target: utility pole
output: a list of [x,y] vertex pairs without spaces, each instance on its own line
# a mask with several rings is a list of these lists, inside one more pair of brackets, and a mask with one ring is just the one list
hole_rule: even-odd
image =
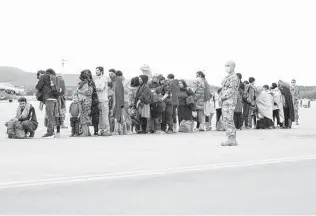
[[63,76],[64,72],[64,67],[65,63],[69,62],[67,61],[69,60],[63,59],[61,61],[62,68],[61,73]]

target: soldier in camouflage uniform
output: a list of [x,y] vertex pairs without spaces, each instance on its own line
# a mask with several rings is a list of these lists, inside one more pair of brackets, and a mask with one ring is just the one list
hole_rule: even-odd
[[228,61],[225,66],[225,70],[228,74],[225,78],[222,83],[222,90],[220,96],[220,98],[222,102],[222,111],[224,127],[226,131],[226,135],[229,139],[221,144],[223,146],[235,146],[237,145],[236,136],[236,130],[234,122],[234,112],[237,102],[237,97],[240,81],[234,70],[235,68],[235,63],[232,61]]
[[299,105],[299,91],[297,86],[296,85],[296,81],[294,78],[291,82],[291,86],[290,88],[293,100],[294,112],[294,114],[296,125],[300,124],[299,123],[298,121],[299,117],[298,113]]

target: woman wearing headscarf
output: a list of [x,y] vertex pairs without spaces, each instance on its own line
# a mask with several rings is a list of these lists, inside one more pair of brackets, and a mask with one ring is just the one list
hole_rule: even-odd
[[81,112],[80,121],[80,127],[82,131],[82,136],[90,136],[89,126],[91,125],[91,114],[92,100],[93,88],[91,80],[89,74],[87,70],[83,70],[85,71],[82,71],[79,78],[80,82],[77,90],[76,93],[78,96],[80,103],[82,114]]
[[[211,98],[212,94],[211,96],[210,86],[206,79],[205,75],[202,71],[198,71],[197,73],[197,77],[199,77],[203,80],[205,88],[204,91],[205,91],[204,96],[204,106],[205,124],[205,130],[210,130],[211,128],[212,111]],[[200,122],[198,122],[198,126],[200,126]]]
[[205,88],[205,83],[202,77],[197,73],[197,79],[195,83],[195,101],[197,113],[197,122],[201,123],[200,124],[199,131],[205,131],[205,111],[204,113],[205,105],[205,92],[206,86]]
[[137,89],[135,98],[134,105],[136,105],[136,109],[137,109],[140,116],[140,120],[141,130],[139,133],[147,133],[146,129],[147,127],[147,119],[150,118],[150,104],[152,100],[152,95],[148,85],[148,76],[144,75],[140,75],[139,78],[139,82],[140,86]]
[[90,83],[93,90],[91,100],[92,98],[91,109],[91,114],[90,114],[92,121],[92,125],[94,128],[94,135],[96,136],[98,135],[99,127],[100,112],[99,109],[99,101],[96,86],[94,81],[93,80],[92,74],[90,70],[86,70],[87,75],[89,79],[89,83]]
[[134,107],[134,104],[136,96],[136,92],[140,84],[139,81],[139,77],[133,77],[130,82],[130,86],[129,84],[127,87],[129,91],[128,96],[129,110],[129,114],[131,118],[132,122],[130,127],[128,130],[132,133],[134,132],[134,128],[136,132],[140,131],[140,124],[138,116],[138,113]]
[[194,99],[194,94],[192,90],[187,88],[187,85],[185,81],[183,80],[179,80],[179,83],[180,91],[178,94],[179,103],[178,112],[178,116],[179,122],[180,124],[183,120],[187,121],[191,121],[193,120],[192,115],[192,111],[194,107],[194,100],[189,101],[191,99],[187,99],[190,97]]
[[290,85],[287,83],[281,80],[278,82],[278,86],[283,98],[283,103],[284,117],[284,121],[283,128],[287,128],[285,129],[291,128],[292,124],[295,120],[294,115],[294,111],[293,100],[290,89]]

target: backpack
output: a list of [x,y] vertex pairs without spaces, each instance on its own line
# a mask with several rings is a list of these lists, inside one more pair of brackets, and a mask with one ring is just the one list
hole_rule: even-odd
[[50,77],[51,85],[51,89],[54,95],[58,96],[62,96],[65,95],[66,89],[65,83],[63,78],[60,76],[51,75]]
[[25,137],[25,132],[22,126],[22,122],[20,121],[16,121],[15,119],[11,119],[10,121],[5,124],[7,126],[7,130],[8,138],[13,139],[24,139]]

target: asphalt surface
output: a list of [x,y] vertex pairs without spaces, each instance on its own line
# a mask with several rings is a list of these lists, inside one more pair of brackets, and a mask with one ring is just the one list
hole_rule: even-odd
[[141,177],[128,177],[124,178],[53,185],[0,189],[0,214],[157,214],[237,214],[241,215],[248,214],[316,214],[316,189],[315,185],[316,179],[316,174],[315,170],[316,160],[307,160],[298,162],[288,162],[264,165],[257,165],[246,167],[238,167],[180,173],[173,173],[165,175],[156,175]]
[[[43,113],[37,110],[40,125],[35,138],[31,140],[8,140],[4,132],[0,137],[0,214],[147,214],[312,214],[316,214],[315,207],[316,173],[314,168],[316,164],[316,104],[313,104],[312,109],[300,109],[301,125],[290,130],[246,130],[237,132],[238,147],[223,147],[219,144],[226,138],[224,133],[215,131],[202,133],[162,135],[139,135],[79,138],[69,138],[70,129],[62,130],[60,139],[44,140],[39,137],[46,132],[43,126]],[[14,115],[17,103],[1,103],[0,130],[5,130],[3,123]],[[184,173],[174,172],[178,169],[185,169]]]

